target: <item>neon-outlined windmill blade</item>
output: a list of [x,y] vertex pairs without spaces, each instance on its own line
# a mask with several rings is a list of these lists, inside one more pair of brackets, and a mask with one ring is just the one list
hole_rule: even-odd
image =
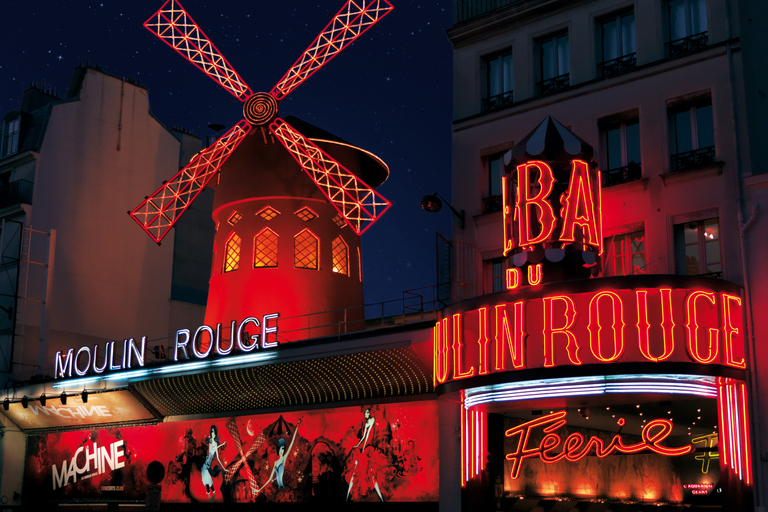
[[394,8],[387,0],[375,0],[371,1],[361,0],[349,0],[280,80],[275,85],[270,92],[277,100],[281,100],[302,83],[310,76],[333,58]]
[[143,25],[185,58],[213,79],[242,102],[254,93],[208,38],[180,4],[175,0],[167,0],[159,10],[148,20]]
[[383,197],[282,119],[278,118],[270,126],[270,130],[290,153],[359,236],[366,230],[392,205]]
[[197,154],[187,166],[182,169],[155,192],[129,213],[142,227],[155,242],[159,243],[182,214],[210,181],[222,165],[251,129],[248,123],[241,121],[209,147]]

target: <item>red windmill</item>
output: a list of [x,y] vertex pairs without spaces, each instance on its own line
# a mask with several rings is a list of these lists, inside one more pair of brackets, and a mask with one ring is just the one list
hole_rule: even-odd
[[[359,235],[369,228],[391,204],[374,190],[389,175],[385,164],[371,154],[344,143],[308,124],[302,130],[306,136],[277,115],[280,101],[394,8],[387,0],[349,0],[269,92],[254,93],[176,0],[169,0],[143,25],[242,102],[244,118],[129,213],[158,244],[207,184],[216,188],[214,210],[217,232],[214,248],[214,265],[210,285],[205,324],[213,325],[264,313],[266,307],[284,317],[362,305]],[[348,276],[350,283],[332,282],[329,273]],[[291,273],[294,269],[317,270],[315,275]],[[355,234],[330,233],[348,225]],[[281,289],[285,291],[282,300],[273,293]],[[292,242],[291,251],[278,249]],[[356,256],[358,272],[351,270]],[[257,291],[270,290],[267,298]],[[328,250],[319,250],[327,239]],[[301,120],[291,121],[294,125],[303,126]],[[221,170],[218,181],[210,181]],[[324,319],[332,324],[340,319]]]

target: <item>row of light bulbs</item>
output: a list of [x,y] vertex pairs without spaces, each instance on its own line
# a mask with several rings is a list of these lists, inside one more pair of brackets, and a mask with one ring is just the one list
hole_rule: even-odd
[[[23,408],[28,408],[30,398],[25,395],[21,398],[20,402]],[[3,402],[3,410],[8,411],[11,403],[16,403],[16,400],[13,401],[7,398]],[[62,405],[66,405],[68,396],[66,392],[62,392],[58,398],[60,399]],[[83,390],[80,395],[83,403],[87,403],[89,394],[87,390]],[[46,406],[47,398],[44,392],[39,399],[40,405],[44,407]]]

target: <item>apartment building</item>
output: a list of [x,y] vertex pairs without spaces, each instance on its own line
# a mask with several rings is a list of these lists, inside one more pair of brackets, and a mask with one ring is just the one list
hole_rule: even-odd
[[[768,278],[760,255],[765,251],[767,174],[761,156],[766,105],[761,88],[766,74],[759,64],[766,48],[759,35],[766,27],[765,7],[755,2],[708,0],[483,1],[455,0],[453,26],[447,31],[454,48],[453,207],[466,212],[465,227],[454,224],[454,295],[467,300],[508,290],[507,272],[517,265],[504,246],[505,192],[514,197],[514,186],[505,191],[502,176],[514,176],[516,163],[509,152],[548,117],[588,143],[601,174],[603,256],[601,272],[589,281],[611,283],[608,278],[631,276],[639,286],[659,276],[693,276],[735,284],[741,288],[747,367],[754,484],[747,487],[758,510],[763,508],[766,482],[762,470],[767,432],[760,419],[765,413],[765,378],[759,370],[768,360],[759,338],[768,333],[768,322],[760,312],[768,303],[763,284]],[[549,490],[531,484],[522,492],[507,480],[489,501],[503,508],[513,499],[541,498],[541,508],[547,499],[565,499],[580,495],[589,500],[637,502],[654,500],[634,492],[573,491],[552,478]],[[718,491],[717,481],[693,492],[699,483],[683,479],[684,493],[663,503],[704,504],[702,496]],[[751,501],[726,502],[710,499],[724,509],[744,510]],[[669,402],[661,396],[655,403]]]

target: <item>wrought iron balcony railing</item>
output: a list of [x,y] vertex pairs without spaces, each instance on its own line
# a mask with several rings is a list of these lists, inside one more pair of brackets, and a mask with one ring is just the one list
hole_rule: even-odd
[[608,170],[602,173],[603,181],[603,187],[608,187],[640,180],[642,176],[642,171],[640,163],[632,162],[626,166]]
[[501,109],[512,105],[513,101],[513,91],[511,90],[500,94],[492,96],[488,98],[483,99],[483,112],[488,112]]
[[555,77],[537,82],[537,88],[540,95],[550,94],[565,89],[570,85],[569,78],[569,72]]
[[671,165],[670,172],[682,171],[704,167],[715,163],[715,146],[710,146],[689,151],[671,155]]
[[636,53],[632,53],[617,58],[602,62],[598,64],[602,77],[607,77],[617,75],[636,69]]
[[4,208],[10,206],[20,204],[32,204],[33,182],[25,180],[18,180],[8,184],[8,185],[0,187],[0,208]]
[[708,44],[708,32],[706,31],[700,33],[688,36],[683,38],[668,42],[667,45],[670,57],[676,57],[685,55],[705,49]]

